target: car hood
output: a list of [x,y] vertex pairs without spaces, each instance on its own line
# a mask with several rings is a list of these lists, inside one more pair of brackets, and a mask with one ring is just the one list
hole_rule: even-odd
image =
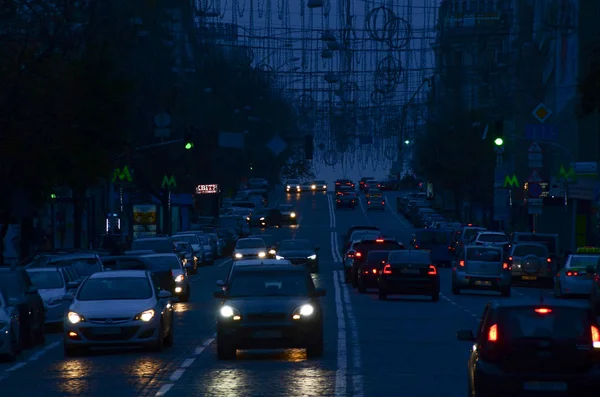
[[267,250],[267,248],[247,248],[245,249],[235,249],[235,253],[239,253],[243,255],[248,254],[257,254],[261,252],[266,252]]
[[202,249],[200,244],[191,244],[192,250],[195,252],[201,251]]
[[277,252],[278,255],[284,257],[307,257],[315,254],[316,253],[312,250],[281,250]]
[[271,297],[249,298],[237,298],[229,299],[224,303],[239,311],[243,315],[249,313],[265,313],[282,312],[291,313],[299,307],[310,302],[309,298],[305,296],[303,297],[296,296],[292,297]]
[[60,288],[61,289],[39,289],[38,291],[41,297],[44,302],[47,302],[52,299],[55,298],[64,296],[65,292],[64,289]]
[[155,306],[156,300],[151,298],[152,299],[134,300],[120,300],[98,301],[79,301],[77,300],[71,305],[69,310],[77,313],[85,317],[96,317],[100,318],[111,317],[132,317]]

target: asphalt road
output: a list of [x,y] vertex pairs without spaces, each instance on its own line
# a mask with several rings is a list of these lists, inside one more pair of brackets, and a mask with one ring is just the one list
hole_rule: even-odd
[[[320,360],[307,360],[303,350],[238,352],[238,360],[233,362],[217,361],[214,341],[216,302],[212,295],[217,280],[224,278],[231,264],[230,260],[220,260],[213,266],[202,268],[192,279],[192,297],[189,303],[176,303],[176,344],[161,354],[137,350],[98,352],[86,357],[64,358],[60,334],[49,334],[46,346],[28,351],[16,363],[0,364],[0,391],[3,396],[61,397],[66,396],[90,397],[173,396],[222,397],[315,396],[349,396],[464,397],[467,392],[466,362],[469,346],[455,340],[456,329],[474,328],[485,303],[492,299],[539,298],[540,292],[548,296],[549,290],[515,287],[511,298],[500,298],[495,294],[476,293],[453,296],[450,291],[450,269],[441,269],[442,298],[437,303],[425,298],[404,298],[378,301],[375,294],[361,294],[342,282],[340,238],[351,225],[372,224],[381,227],[385,235],[392,235],[407,244],[412,233],[410,223],[389,208],[384,212],[366,212],[364,202],[354,210],[335,210],[332,194],[280,195],[279,201],[293,203],[300,215],[299,227],[267,230],[280,239],[307,238],[320,247],[320,274],[314,277],[317,286],[328,289],[323,299],[325,314],[325,354]],[[399,192],[387,194],[390,203],[394,203]]]

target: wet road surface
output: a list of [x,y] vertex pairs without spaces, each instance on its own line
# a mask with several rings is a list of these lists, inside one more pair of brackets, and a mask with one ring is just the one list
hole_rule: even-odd
[[[298,228],[286,227],[266,231],[280,239],[307,238],[320,248],[320,274],[315,276],[316,286],[327,289],[327,296],[323,298],[325,353],[320,360],[307,360],[303,350],[238,352],[237,361],[217,361],[214,341],[216,302],[212,295],[217,280],[224,279],[231,265],[231,260],[222,259],[192,275],[192,297],[188,303],[176,303],[175,345],[161,353],[136,350],[96,352],[84,357],[64,358],[60,333],[48,334],[46,346],[24,352],[16,363],[0,363],[0,394],[4,396],[66,397],[194,396],[200,397],[329,396],[369,396],[446,397],[465,396],[467,392],[466,363],[469,345],[455,340],[455,330],[475,327],[485,303],[492,299],[539,298],[540,294],[548,295],[551,291],[514,286],[512,298],[503,298],[491,293],[465,293],[457,297],[450,293],[450,269],[441,269],[441,298],[438,303],[426,298],[403,298],[379,301],[374,293],[360,294],[344,282],[341,267],[340,239],[351,225],[372,224],[408,245],[412,233],[410,223],[392,211],[393,205],[384,212],[366,212],[364,202],[354,210],[335,210],[333,194],[308,194],[281,196],[278,201],[294,204],[300,216]],[[387,193],[388,203],[395,203],[398,192]]]

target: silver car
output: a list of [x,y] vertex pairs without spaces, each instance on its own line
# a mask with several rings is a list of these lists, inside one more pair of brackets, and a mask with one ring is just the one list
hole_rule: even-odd
[[558,273],[555,278],[554,285],[554,293],[557,298],[581,297],[588,298],[592,290],[594,277],[596,270],[600,264],[600,254],[573,254],[568,257],[564,267]]
[[540,243],[528,242],[523,242],[512,245],[509,254],[508,262],[512,269],[513,281],[534,282],[544,282],[551,283],[558,269],[556,261],[550,254],[546,245]]
[[14,307],[8,305],[6,296],[0,289],[0,361],[14,361],[22,350],[20,338],[20,326],[18,310]]
[[247,259],[266,258],[268,250],[265,243],[262,239],[256,238],[246,238],[238,240],[235,247],[233,251],[232,259],[235,261],[238,260]]
[[504,253],[502,248],[490,246],[467,246],[459,256],[459,260],[455,263],[452,274],[452,292],[456,295],[460,294],[462,290],[492,290],[500,292],[503,297],[508,297],[511,293],[511,271],[508,263],[504,259]]
[[150,347],[158,351],[173,344],[173,310],[170,293],[159,288],[149,271],[137,270],[120,270],[93,274],[87,278],[74,296],[64,321],[64,352],[66,356],[73,356],[81,350],[96,347],[135,346]]
[[40,295],[43,301],[46,312],[45,317],[45,324],[50,325],[62,325],[66,311],[70,305],[72,296],[68,293],[74,293],[81,283],[75,280],[71,280],[65,268],[50,268],[35,268],[26,270],[32,282],[37,288]]

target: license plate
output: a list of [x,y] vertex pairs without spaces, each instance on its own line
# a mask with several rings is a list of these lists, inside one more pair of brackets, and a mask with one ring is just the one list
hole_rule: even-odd
[[118,327],[103,327],[101,328],[94,328],[94,334],[99,335],[113,335],[120,334],[122,330]]
[[522,280],[528,280],[532,281],[537,280],[537,276],[522,276]]
[[407,274],[418,274],[421,272],[417,269],[402,269],[402,271],[400,272]]
[[280,338],[282,337],[282,333],[281,331],[273,330],[269,330],[267,331],[255,331],[252,335],[256,338]]
[[564,382],[524,382],[524,390],[539,391],[567,391],[567,384]]
[[475,281],[475,285],[486,286],[491,286],[491,281],[485,281],[477,280],[479,281]]

